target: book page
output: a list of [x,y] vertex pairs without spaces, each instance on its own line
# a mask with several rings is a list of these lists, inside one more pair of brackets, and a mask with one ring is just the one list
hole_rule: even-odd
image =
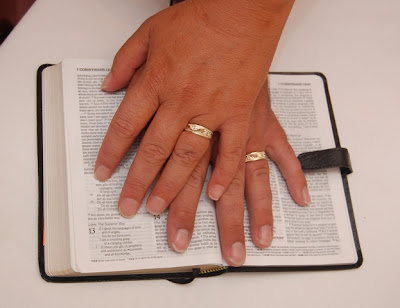
[[43,88],[48,90],[42,92],[42,103],[43,155],[43,190],[43,205],[44,235],[43,239],[45,259],[44,257],[46,273],[53,276],[54,270],[58,273],[67,274],[70,272],[71,263],[70,256],[64,252],[69,251],[70,242],[69,233],[64,231],[68,229],[69,222],[68,217],[68,208],[67,203],[68,199],[66,187],[67,176],[66,175],[65,142],[63,126],[63,121],[60,66],[56,65],[44,69],[42,76],[42,84]]
[[[74,270],[85,273],[188,266],[207,264],[225,264],[221,255],[214,205],[204,192],[199,204],[192,241],[187,252],[183,254],[173,252],[167,243],[166,224],[167,213],[155,217],[147,213],[144,204],[133,219],[122,218],[117,209],[117,201],[129,167],[140,141],[139,137],[111,179],[104,183],[94,180],[94,163],[103,138],[113,115],[124,96],[124,91],[110,94],[101,91],[100,86],[111,65],[111,61],[95,60],[68,60],[63,63],[63,89],[71,89],[64,92],[64,108],[66,127],[67,158],[71,225],[71,258]],[[247,256],[245,265],[262,266],[286,266],[336,264],[352,264],[357,260],[340,170],[336,169],[307,173],[307,177],[312,203],[306,208],[297,206],[290,197],[285,182],[276,166],[270,161],[270,176],[273,195],[274,239],[272,246],[263,250],[255,247],[251,240],[248,216],[245,211],[245,229]],[[323,82],[318,75],[270,75],[270,83],[273,108],[283,127],[297,155],[303,152],[331,148],[335,146]]]
[[[312,202],[308,207],[301,207],[295,204],[289,193],[285,182],[275,163],[269,162],[271,187],[273,195],[274,239],[271,247],[263,250],[256,247],[251,240],[248,213],[245,213],[247,259],[245,265],[267,265],[276,266],[337,264],[356,263],[357,257],[348,212],[344,189],[339,168],[312,172],[307,172],[306,176]],[[324,86],[322,78],[317,75],[280,75],[270,74],[270,90],[272,107],[287,135],[289,141],[298,156],[302,152],[334,148],[335,144]]]
[[120,192],[141,138],[137,139],[112,177],[106,182],[100,182],[94,179],[94,166],[98,151],[113,115],[125,95],[124,91],[109,93],[101,91],[101,84],[111,65],[111,61],[93,60],[65,60],[63,64],[63,88],[69,90],[64,92],[64,109],[66,126],[67,158],[71,215],[72,219],[71,236],[74,240],[72,258],[76,262],[72,265],[76,271],[87,273],[93,272],[122,271],[141,269],[177,267],[206,264],[218,264],[222,263],[215,214],[215,207],[205,193],[199,203],[193,237],[187,252],[183,254],[172,251],[168,244],[166,231],[167,213],[157,216],[149,215],[144,206],[145,200],[136,216],[131,219],[125,219],[119,213],[117,207]]

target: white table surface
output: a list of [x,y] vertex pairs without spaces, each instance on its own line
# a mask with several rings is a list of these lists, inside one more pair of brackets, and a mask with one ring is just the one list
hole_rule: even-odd
[[0,48],[0,282],[0,307],[7,307],[107,307],[203,307],[208,306],[231,307],[285,307],[294,306],[319,307],[399,307],[400,255],[400,211],[399,190],[400,163],[399,121],[400,107],[400,59],[400,2],[396,0],[367,1],[357,0],[297,0],[279,46],[272,68],[276,71],[321,71],[327,76],[341,142],[351,153],[354,171],[349,180],[354,208],[365,263],[360,269],[343,271],[313,272],[228,274],[208,279],[198,279],[188,285],[176,285],[166,281],[143,281],[61,284],[47,283],[40,277],[37,262],[37,173],[35,76],[37,67],[44,62],[55,63],[65,58],[112,58],[120,46],[155,6],[163,7],[169,0],[80,1],[38,0]]

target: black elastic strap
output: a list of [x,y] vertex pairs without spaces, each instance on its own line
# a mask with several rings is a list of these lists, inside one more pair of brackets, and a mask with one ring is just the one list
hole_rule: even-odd
[[330,168],[339,167],[344,174],[349,174],[353,172],[350,159],[349,153],[346,148],[333,148],[331,149],[323,150],[301,153],[298,158],[304,171],[310,170],[310,171]]

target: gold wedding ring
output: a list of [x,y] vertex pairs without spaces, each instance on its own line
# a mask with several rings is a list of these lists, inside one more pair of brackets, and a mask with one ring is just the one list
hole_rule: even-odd
[[205,127],[197,124],[189,124],[191,123],[187,124],[184,130],[200,136],[210,139],[212,138],[213,132]]
[[246,164],[248,162],[257,161],[263,159],[267,159],[267,157],[265,151],[261,151],[259,152],[252,152],[248,154],[246,154],[246,158],[245,160]]

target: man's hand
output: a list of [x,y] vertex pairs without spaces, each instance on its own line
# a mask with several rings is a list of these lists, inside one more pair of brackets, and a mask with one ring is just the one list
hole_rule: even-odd
[[[222,197],[216,203],[219,231],[223,254],[225,259],[230,265],[239,266],[244,263],[246,255],[243,224],[244,197],[246,197],[250,218],[250,225],[253,243],[260,248],[266,248],[272,243],[273,235],[272,196],[269,179],[269,168],[267,160],[261,160],[245,163],[243,152],[238,170],[233,180]],[[310,198],[305,177],[300,164],[287,140],[286,136],[275,115],[271,109],[269,98],[265,86],[260,93],[252,111],[251,122],[247,141],[246,152],[263,151],[277,164],[287,184],[292,197],[297,204],[304,206],[310,204]],[[193,230],[197,206],[209,163],[212,154],[210,149],[199,163],[185,186],[170,205],[168,216],[168,240],[170,245],[175,251],[182,252],[186,250],[190,242]]]
[[237,174],[245,147],[251,111],[255,100],[264,82],[283,27],[292,5],[292,1],[270,1],[250,0],[246,1],[198,0],[189,0],[167,9],[148,19],[117,53],[110,73],[103,82],[103,89],[112,92],[128,85],[127,92],[110,125],[98,155],[95,167],[95,175],[98,180],[105,181],[110,177],[141,130],[150,123],[129,172],[120,196],[119,209],[123,216],[130,217],[135,215],[148,189],[162,168],[162,173],[147,201],[147,208],[150,213],[157,214],[163,212],[186,184],[195,168],[210,147],[210,140],[183,130],[188,123],[199,124],[219,134],[218,151],[214,170],[206,190],[211,199],[219,200]]

